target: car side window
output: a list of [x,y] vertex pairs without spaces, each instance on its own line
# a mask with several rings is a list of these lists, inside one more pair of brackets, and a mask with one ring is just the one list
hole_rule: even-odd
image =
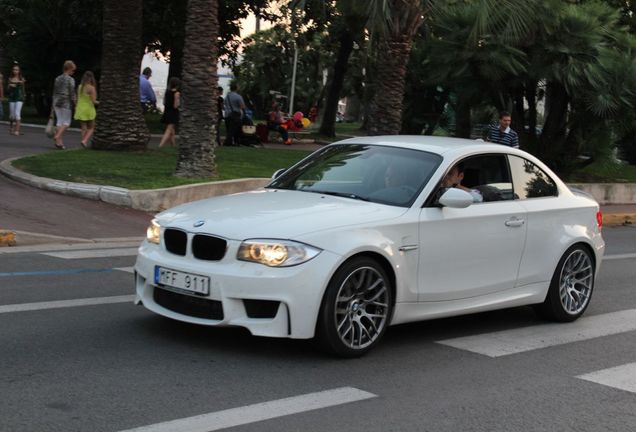
[[483,202],[509,200],[513,199],[512,183],[507,161],[505,156],[500,154],[489,154],[469,157],[461,161],[464,168],[464,176],[462,185],[470,189],[476,190],[483,196]]
[[513,180],[515,199],[525,199],[558,196],[558,190],[555,182],[547,173],[533,163],[521,157],[509,155],[510,164]]

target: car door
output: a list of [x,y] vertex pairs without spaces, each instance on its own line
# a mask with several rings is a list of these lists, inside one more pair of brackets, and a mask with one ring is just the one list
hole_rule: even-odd
[[564,247],[563,241],[567,242],[578,231],[586,228],[576,227],[578,222],[577,209],[564,207],[558,196],[558,189],[556,183],[547,173],[534,163],[522,157],[510,155],[508,157],[511,169],[515,198],[526,211],[527,225],[528,234],[525,248],[519,271],[517,284],[521,286],[550,281]]
[[467,165],[464,186],[483,191],[484,201],[465,208],[438,207],[432,206],[422,208],[419,221],[418,301],[446,301],[479,296],[514,288],[526,237],[525,209],[514,199],[507,158],[502,154],[474,156],[461,162]]

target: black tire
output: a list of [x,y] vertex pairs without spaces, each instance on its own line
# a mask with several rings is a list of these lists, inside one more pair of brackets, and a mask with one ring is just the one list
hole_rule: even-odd
[[541,304],[535,306],[536,311],[543,317],[560,322],[570,322],[579,318],[587,309],[593,293],[595,277],[595,270],[594,259],[587,247],[580,245],[574,245],[567,250],[561,258],[553,275],[545,301]]
[[336,272],[329,283],[323,299],[317,324],[316,337],[322,348],[331,353],[343,357],[360,357],[375,347],[384,334],[391,318],[393,303],[391,281],[382,267],[376,260],[368,257],[357,257],[343,264]]

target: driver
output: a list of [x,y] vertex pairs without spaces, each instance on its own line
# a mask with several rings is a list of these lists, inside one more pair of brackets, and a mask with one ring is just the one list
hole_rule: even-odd
[[471,189],[461,185],[461,183],[464,177],[464,165],[460,162],[451,168],[444,178],[442,185],[445,188],[457,188],[465,191],[469,193],[472,197],[474,203],[483,201],[483,197],[479,191],[475,189]]

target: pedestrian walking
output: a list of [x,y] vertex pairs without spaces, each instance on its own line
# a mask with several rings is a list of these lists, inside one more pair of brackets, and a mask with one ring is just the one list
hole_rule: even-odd
[[142,109],[144,113],[148,112],[151,109],[156,109],[156,96],[151,84],[149,80],[152,75],[152,71],[150,67],[147,67],[143,69],[142,73],[139,77],[140,95],[140,101]]
[[92,136],[95,128],[96,111],[95,107],[98,103],[97,98],[96,81],[94,75],[91,71],[86,71],[83,75],[77,91],[77,105],[75,111],[74,119],[79,121],[81,126],[81,144],[83,148],[87,148],[88,143]]
[[230,91],[225,98],[224,103],[226,122],[226,127],[227,131],[225,143],[225,146],[240,145],[239,141],[242,124],[243,113],[246,107],[243,98],[238,92],[238,85],[233,81],[230,85]]
[[515,148],[519,148],[518,134],[514,130],[510,128],[511,120],[511,114],[505,111],[500,113],[499,118],[499,122],[490,126],[486,139],[487,141],[508,146]]
[[20,68],[17,64],[12,67],[11,72],[7,81],[7,93],[9,104],[9,133],[17,136],[20,135],[21,111],[25,97],[25,81]]
[[180,91],[181,83],[179,79],[173,76],[170,80],[164,96],[164,111],[160,121],[165,125],[165,130],[160,142],[159,147],[163,147],[168,141],[174,147],[176,144],[176,131],[179,121],[179,111],[181,95]]
[[216,136],[217,146],[221,146],[220,133],[220,127],[224,119],[224,111],[223,113],[224,108],[223,87],[218,86],[217,91],[218,89],[217,106],[217,125]]
[[72,108],[76,101],[75,85],[75,81],[72,76],[76,70],[76,66],[72,60],[66,60],[63,65],[63,73],[57,77],[54,82],[53,97],[53,103],[55,114],[57,119],[56,123],[57,129],[53,138],[57,149],[65,149],[63,141],[63,135],[65,131],[71,124],[72,112]]

